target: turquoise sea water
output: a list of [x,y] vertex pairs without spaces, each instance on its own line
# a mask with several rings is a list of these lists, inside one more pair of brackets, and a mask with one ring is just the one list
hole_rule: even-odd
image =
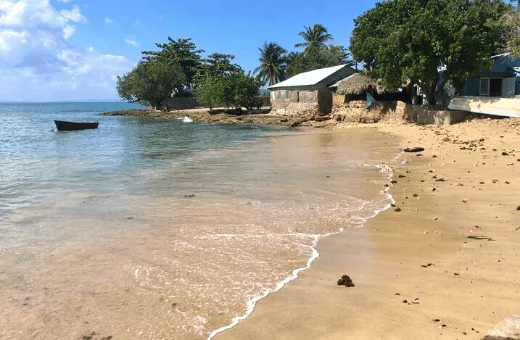
[[[186,157],[210,148],[217,148],[253,138],[260,137],[266,130],[261,128],[245,126],[222,126],[186,124],[178,120],[165,121],[134,117],[111,117],[99,116],[100,112],[134,108],[139,106],[125,103],[28,103],[26,104],[0,104],[0,223],[7,214],[25,207],[37,205],[55,194],[62,194],[76,190],[98,190],[103,191],[132,190],[132,183],[120,180],[124,175],[167,166]],[[88,121],[100,121],[99,129],[69,132],[55,132],[53,120]]]

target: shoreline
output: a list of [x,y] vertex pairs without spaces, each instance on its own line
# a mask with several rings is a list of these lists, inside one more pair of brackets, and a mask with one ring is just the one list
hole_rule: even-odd
[[179,119],[187,115],[191,117],[195,123],[200,123],[229,124],[247,124],[274,125],[284,127],[328,127],[338,123],[329,116],[310,115],[294,116],[283,116],[266,113],[253,113],[237,115],[224,113],[209,114],[208,109],[176,110],[178,111],[156,111],[141,109],[134,109],[132,110],[124,110],[105,112],[99,114],[103,116],[131,116],[155,119]]
[[[322,234],[314,234],[315,238],[311,247],[313,253],[304,267],[294,269],[288,277],[277,283],[274,289],[262,292],[259,296],[253,298],[247,301],[247,308],[245,314],[234,317],[230,324],[219,328],[212,331],[207,340],[213,339],[221,334],[234,328],[251,316],[254,312],[257,305],[260,301],[266,298],[270,295],[276,293],[293,281],[298,279],[300,273],[310,269],[313,262],[314,262],[321,256],[317,249],[317,248],[321,240],[337,235],[346,231],[341,227],[339,231],[321,235]],[[391,188],[391,182],[394,175],[393,169],[385,164],[381,164],[376,166],[381,172],[387,172],[387,182],[389,185],[380,193],[386,195],[386,201],[390,202],[380,209],[374,210],[373,214],[363,219],[361,225],[349,229],[364,228],[369,221],[375,218],[381,213],[391,208],[395,202],[394,198],[389,192]],[[397,160],[403,155],[400,152],[393,160]]]
[[[438,339],[457,338],[480,339],[506,316],[519,313],[520,293],[514,287],[520,283],[520,267],[514,261],[520,259],[515,249],[520,241],[520,232],[512,227],[520,225],[520,213],[515,209],[520,203],[518,191],[520,176],[513,171],[520,165],[520,152],[514,156],[514,149],[520,150],[519,123],[514,120],[476,120],[456,125],[422,127],[414,125],[376,124],[369,127],[401,136],[401,146],[428,146],[422,156],[406,155],[407,163],[395,167],[397,181],[390,191],[402,212],[386,210],[367,222],[364,227],[351,230],[320,240],[317,248],[320,255],[310,268],[278,292],[270,294],[259,302],[251,316],[231,329],[219,334],[215,339],[268,338],[277,339],[316,338],[326,339],[371,338],[399,339],[408,338]],[[335,280],[344,274],[351,275],[356,288],[336,287]],[[484,243],[466,237],[480,234],[497,241]],[[484,168],[491,158],[494,163],[492,171],[479,171],[479,165]],[[500,187],[495,178],[507,179]],[[482,188],[495,194],[489,198]]]

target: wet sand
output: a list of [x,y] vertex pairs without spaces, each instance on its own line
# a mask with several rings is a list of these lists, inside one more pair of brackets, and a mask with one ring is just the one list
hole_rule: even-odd
[[[396,207],[380,214],[362,228],[351,230],[321,240],[317,248],[320,256],[307,271],[300,273],[299,278],[259,302],[251,316],[236,327],[216,336],[217,340],[228,339],[480,339],[506,316],[520,313],[520,122],[512,120],[474,120],[456,125],[443,127],[431,126],[425,127],[403,124],[383,124],[367,127],[399,135],[402,147],[421,146],[427,149],[419,154],[404,154],[405,163],[394,167],[395,182],[390,191],[396,201]],[[337,286],[336,282],[345,273],[353,279],[355,287]]]

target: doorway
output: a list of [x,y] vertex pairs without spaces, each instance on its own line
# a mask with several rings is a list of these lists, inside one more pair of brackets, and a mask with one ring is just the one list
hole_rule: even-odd
[[501,97],[502,95],[502,85],[503,79],[501,78],[492,78],[494,79],[490,79],[489,96],[492,97]]

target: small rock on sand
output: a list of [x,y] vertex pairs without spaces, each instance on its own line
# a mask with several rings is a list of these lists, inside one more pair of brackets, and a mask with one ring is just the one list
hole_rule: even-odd
[[339,286],[343,286],[343,285],[347,287],[355,287],[355,286],[351,278],[347,275],[343,275],[337,282],[338,287]]

